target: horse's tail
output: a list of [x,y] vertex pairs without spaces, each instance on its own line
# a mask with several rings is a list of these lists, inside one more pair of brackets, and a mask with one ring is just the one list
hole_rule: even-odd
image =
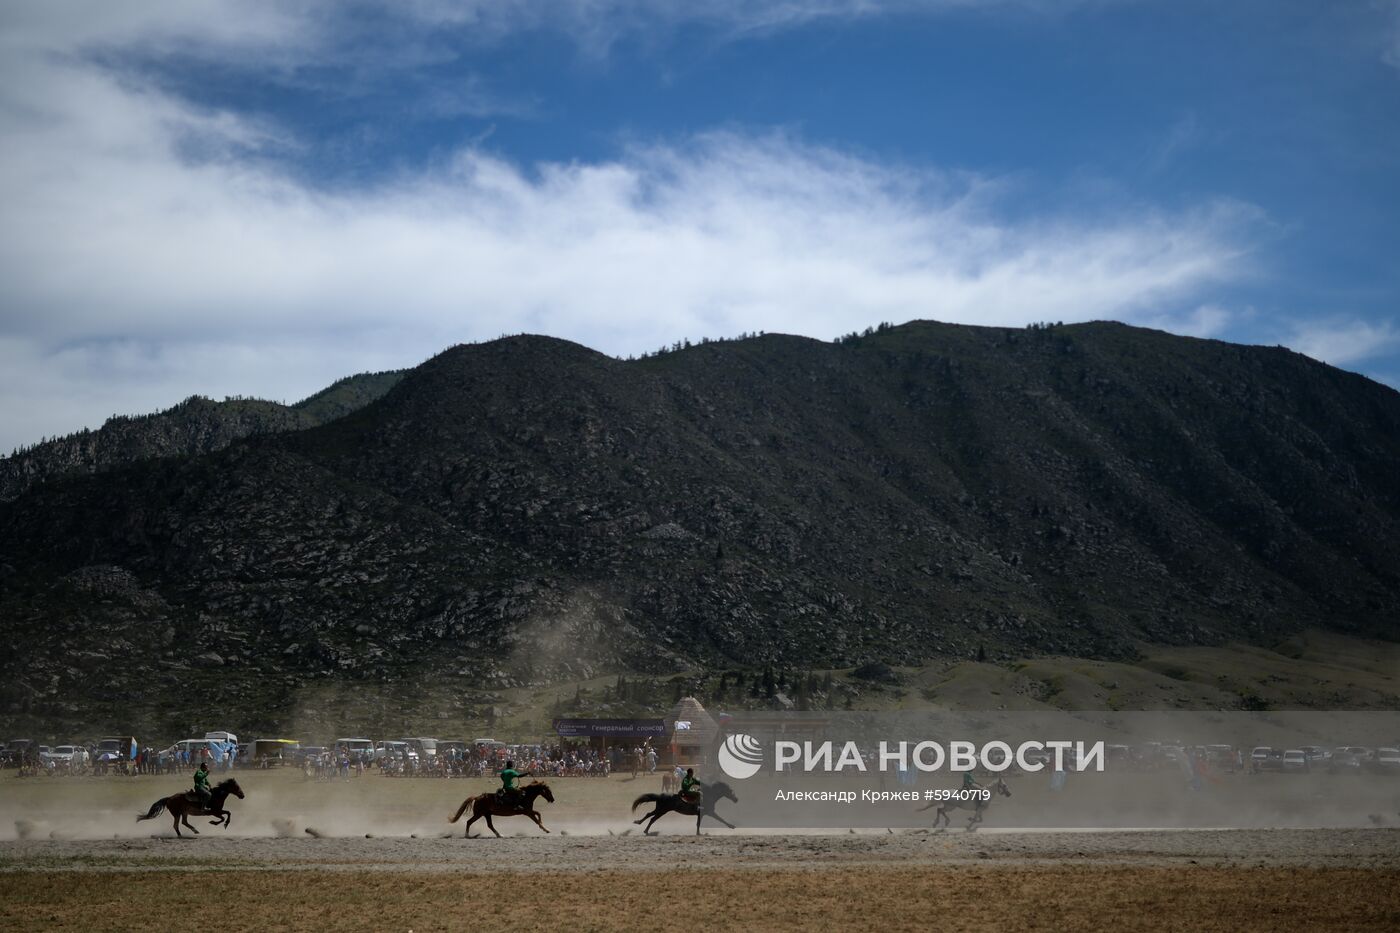
[[663,795],[652,793],[647,793],[641,795],[635,799],[632,805],[633,813],[638,807],[644,803],[654,803],[660,800]]
[[156,801],[145,815],[138,815],[137,822],[153,819],[166,809],[166,800],[163,798]]
[[458,821],[468,808],[477,798],[475,796],[466,798],[457,812],[450,818],[449,822],[454,823]]

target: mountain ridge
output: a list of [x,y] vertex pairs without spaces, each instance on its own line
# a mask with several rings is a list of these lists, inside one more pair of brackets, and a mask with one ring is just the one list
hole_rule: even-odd
[[505,686],[587,678],[602,672],[920,663],[929,659],[1055,654],[1129,659],[1141,644],[1269,643],[1308,627],[1395,639],[1400,610],[1400,393],[1285,350],[1189,339],[1110,323],[1012,329],[914,322],[831,343],[779,335],[706,343],[629,362],[553,338],[517,337],[448,349],[408,373],[388,392],[342,417],[305,430],[247,437],[206,456],[141,464],[42,486],[0,508],[0,609],[23,648],[4,667],[0,708],[54,715],[123,688],[126,675],[92,686],[91,670],[160,671],[143,682],[152,711],[167,706],[190,677],[211,678],[223,703],[269,717],[308,683],[400,684],[425,677],[461,699]]
[[0,501],[12,501],[33,485],[73,474],[100,472],[134,462],[162,457],[191,457],[220,450],[242,437],[305,429],[345,415],[387,392],[402,377],[402,370],[346,376],[292,406],[257,398],[229,398],[220,403],[196,394],[166,409],[144,415],[111,417],[99,429],[89,429],[41,441],[0,459]]

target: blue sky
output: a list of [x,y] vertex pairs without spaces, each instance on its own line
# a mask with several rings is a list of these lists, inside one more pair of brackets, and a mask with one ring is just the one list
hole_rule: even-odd
[[556,334],[622,356],[676,340],[762,329],[828,338],[875,322],[926,318],[1004,325],[1111,318],[1188,334],[1289,347],[1400,386],[1400,3],[1065,1],[1034,0],[819,0],[620,3],[615,0],[416,0],[289,4],[203,0],[60,0],[0,7],[0,399],[0,449],[172,403],[192,393],[298,399],[345,373],[412,365],[451,343],[522,331]]

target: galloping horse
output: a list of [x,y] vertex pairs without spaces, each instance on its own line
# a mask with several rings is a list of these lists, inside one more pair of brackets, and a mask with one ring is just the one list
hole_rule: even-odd
[[235,779],[228,779],[211,788],[211,801],[208,809],[201,809],[197,801],[190,799],[193,795],[190,791],[161,799],[155,802],[146,814],[137,817],[138,822],[154,818],[167,809],[174,817],[174,828],[178,836],[182,836],[180,829],[181,823],[198,835],[198,830],[188,823],[188,816],[214,816],[218,818],[210,821],[212,825],[223,825],[226,829],[231,823],[231,813],[222,808],[230,794],[242,800],[245,796]]
[[457,812],[448,822],[456,823],[470,806],[473,814],[464,827],[464,838],[469,836],[470,825],[484,816],[487,825],[498,838],[501,834],[494,827],[492,816],[527,815],[546,833],[550,832],[542,823],[540,815],[534,810],[535,800],[542,795],[548,802],[555,802],[551,791],[546,783],[535,781],[521,788],[522,803],[504,803],[496,792],[491,792],[467,798]]
[[973,832],[983,819],[983,815],[996,795],[1010,797],[1011,793],[1003,778],[998,777],[988,790],[992,793],[986,799],[976,798],[957,798],[932,802],[915,810],[921,812],[938,805],[938,809],[934,819],[933,827],[938,829],[939,819],[943,819],[945,828],[951,821],[947,811],[955,809],[973,809],[974,813],[967,826],[967,831]]
[[735,803],[739,802],[727,783],[719,782],[705,785],[703,797],[699,805],[692,801],[685,800],[678,794],[644,794],[636,798],[632,806],[633,813],[643,803],[655,803],[654,810],[633,822],[638,825],[650,819],[643,831],[649,835],[651,827],[660,817],[670,812],[696,816],[696,835],[700,835],[700,825],[703,817],[708,815],[731,829],[736,828],[714,811],[714,804],[720,799],[728,799]]

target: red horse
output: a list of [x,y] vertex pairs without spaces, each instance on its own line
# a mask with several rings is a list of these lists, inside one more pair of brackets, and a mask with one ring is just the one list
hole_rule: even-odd
[[188,816],[215,816],[210,825],[223,825],[226,829],[231,823],[231,813],[223,809],[224,803],[231,794],[242,800],[245,795],[235,780],[229,778],[212,788],[209,809],[202,809],[191,791],[160,799],[154,803],[146,814],[137,817],[138,822],[154,818],[167,809],[174,817],[174,826],[177,836],[182,836],[180,829],[181,823],[198,835],[198,830],[188,823]]

